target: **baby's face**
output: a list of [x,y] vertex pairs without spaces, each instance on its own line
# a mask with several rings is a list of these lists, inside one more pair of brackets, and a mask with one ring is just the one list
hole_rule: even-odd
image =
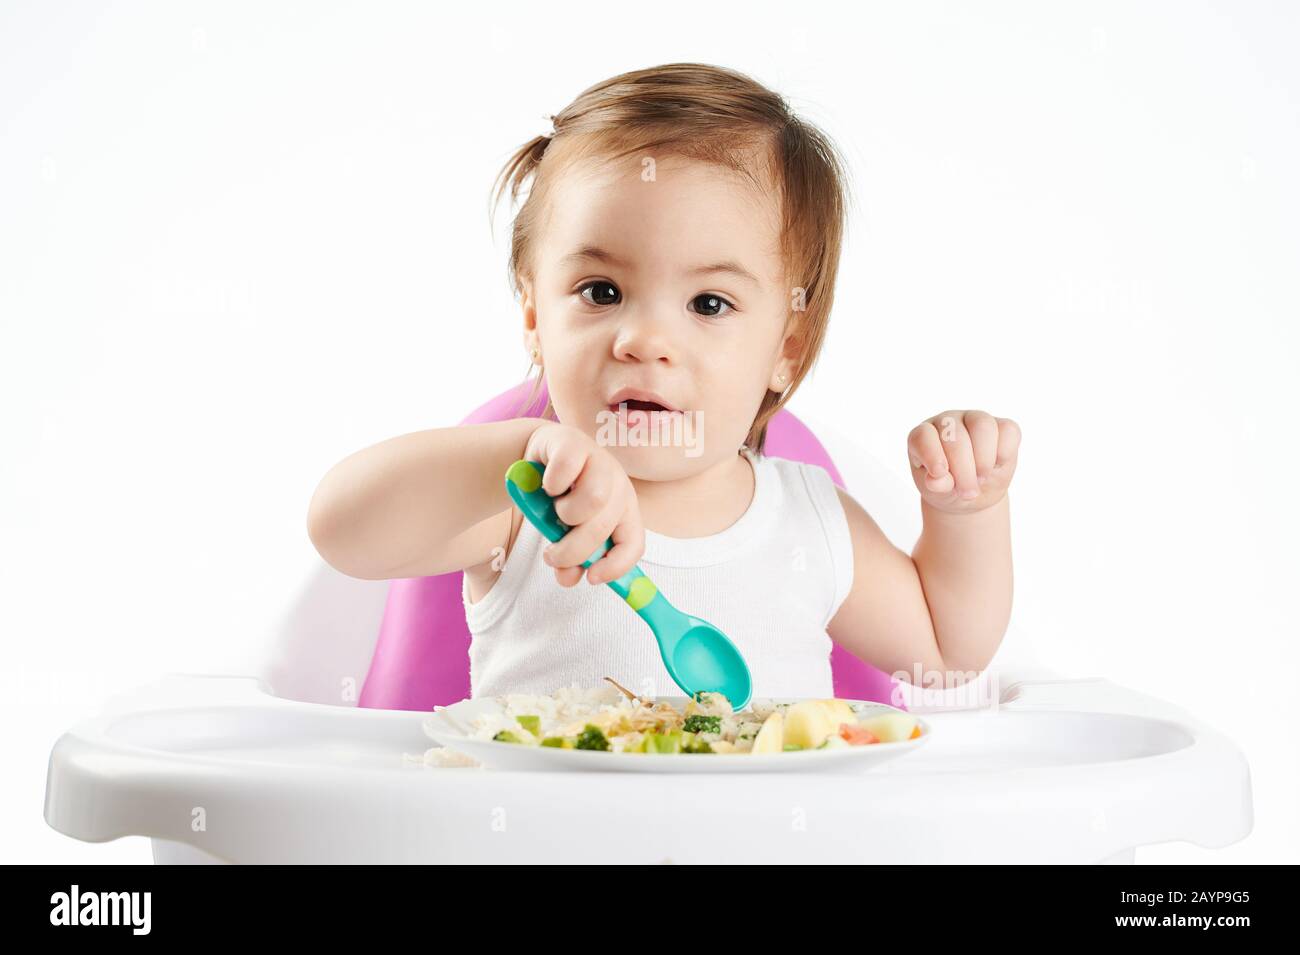
[[[526,340],[540,349],[558,420],[590,433],[613,452],[632,478],[670,481],[692,475],[734,454],[744,441],[767,389],[780,389],[776,375],[791,377],[792,364],[784,355],[791,299],[779,251],[779,210],[775,195],[760,192],[734,172],[703,163],[669,158],[657,161],[648,182],[638,156],[612,166],[581,165],[569,168],[555,184],[534,255],[534,281],[523,281]],[[672,414],[631,409],[621,429],[614,414],[623,391],[665,405]],[[658,446],[632,446],[639,429],[644,437],[655,431]]]

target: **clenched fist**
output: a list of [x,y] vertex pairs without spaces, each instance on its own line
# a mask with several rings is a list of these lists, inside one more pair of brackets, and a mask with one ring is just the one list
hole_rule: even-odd
[[982,510],[999,502],[1005,495],[1015,470],[1021,435],[1019,426],[1012,419],[998,418],[979,410],[942,412],[920,424],[909,433],[907,444],[913,479],[925,502],[939,510],[951,513],[965,513]]
[[[645,536],[634,487],[615,456],[578,428],[548,422],[532,433],[523,458],[542,462],[545,468],[541,487],[555,499],[556,516],[571,528],[560,541],[549,544],[542,552],[543,561],[555,569],[558,584],[571,588],[585,576],[591,584],[605,583],[627,574],[644,552]],[[586,570],[581,565],[609,537],[614,546]]]

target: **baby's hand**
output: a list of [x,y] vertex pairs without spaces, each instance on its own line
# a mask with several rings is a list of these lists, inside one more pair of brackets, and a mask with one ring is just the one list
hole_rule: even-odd
[[964,513],[982,510],[999,502],[1005,495],[1015,469],[1021,434],[1019,426],[1010,419],[994,417],[982,410],[944,412],[920,424],[910,432],[907,443],[914,481],[924,500],[937,509],[952,513]]
[[633,567],[644,551],[644,532],[634,487],[618,460],[590,436],[574,427],[550,422],[536,429],[528,443],[523,457],[545,464],[542,487],[555,501],[556,515],[571,528],[566,535],[543,550],[543,560],[555,568],[557,581],[567,588],[579,583],[584,574],[583,562],[610,536],[615,546],[586,570],[587,579],[595,585],[619,578]]

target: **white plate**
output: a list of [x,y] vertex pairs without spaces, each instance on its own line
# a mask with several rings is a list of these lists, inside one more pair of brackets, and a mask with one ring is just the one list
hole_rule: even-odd
[[[533,746],[470,738],[461,730],[472,730],[476,718],[505,710],[498,697],[464,700],[435,712],[424,723],[425,732],[439,744],[470,756],[490,769],[556,771],[609,771],[667,773],[789,772],[860,772],[916,750],[930,739],[932,728],[924,719],[916,717],[923,735],[915,739],[824,750],[804,750],[761,755],[737,754],[630,754]],[[887,712],[906,712],[878,702],[847,700],[860,717]],[[656,702],[668,702],[680,711],[689,699],[684,696],[656,696]],[[774,704],[795,703],[801,700],[780,698],[767,701]]]

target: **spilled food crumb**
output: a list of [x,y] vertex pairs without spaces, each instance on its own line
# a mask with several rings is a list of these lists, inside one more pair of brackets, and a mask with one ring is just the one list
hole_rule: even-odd
[[406,762],[420,764],[427,767],[438,768],[484,768],[481,763],[469,755],[442,747],[432,747],[422,755],[404,753],[403,757]]

